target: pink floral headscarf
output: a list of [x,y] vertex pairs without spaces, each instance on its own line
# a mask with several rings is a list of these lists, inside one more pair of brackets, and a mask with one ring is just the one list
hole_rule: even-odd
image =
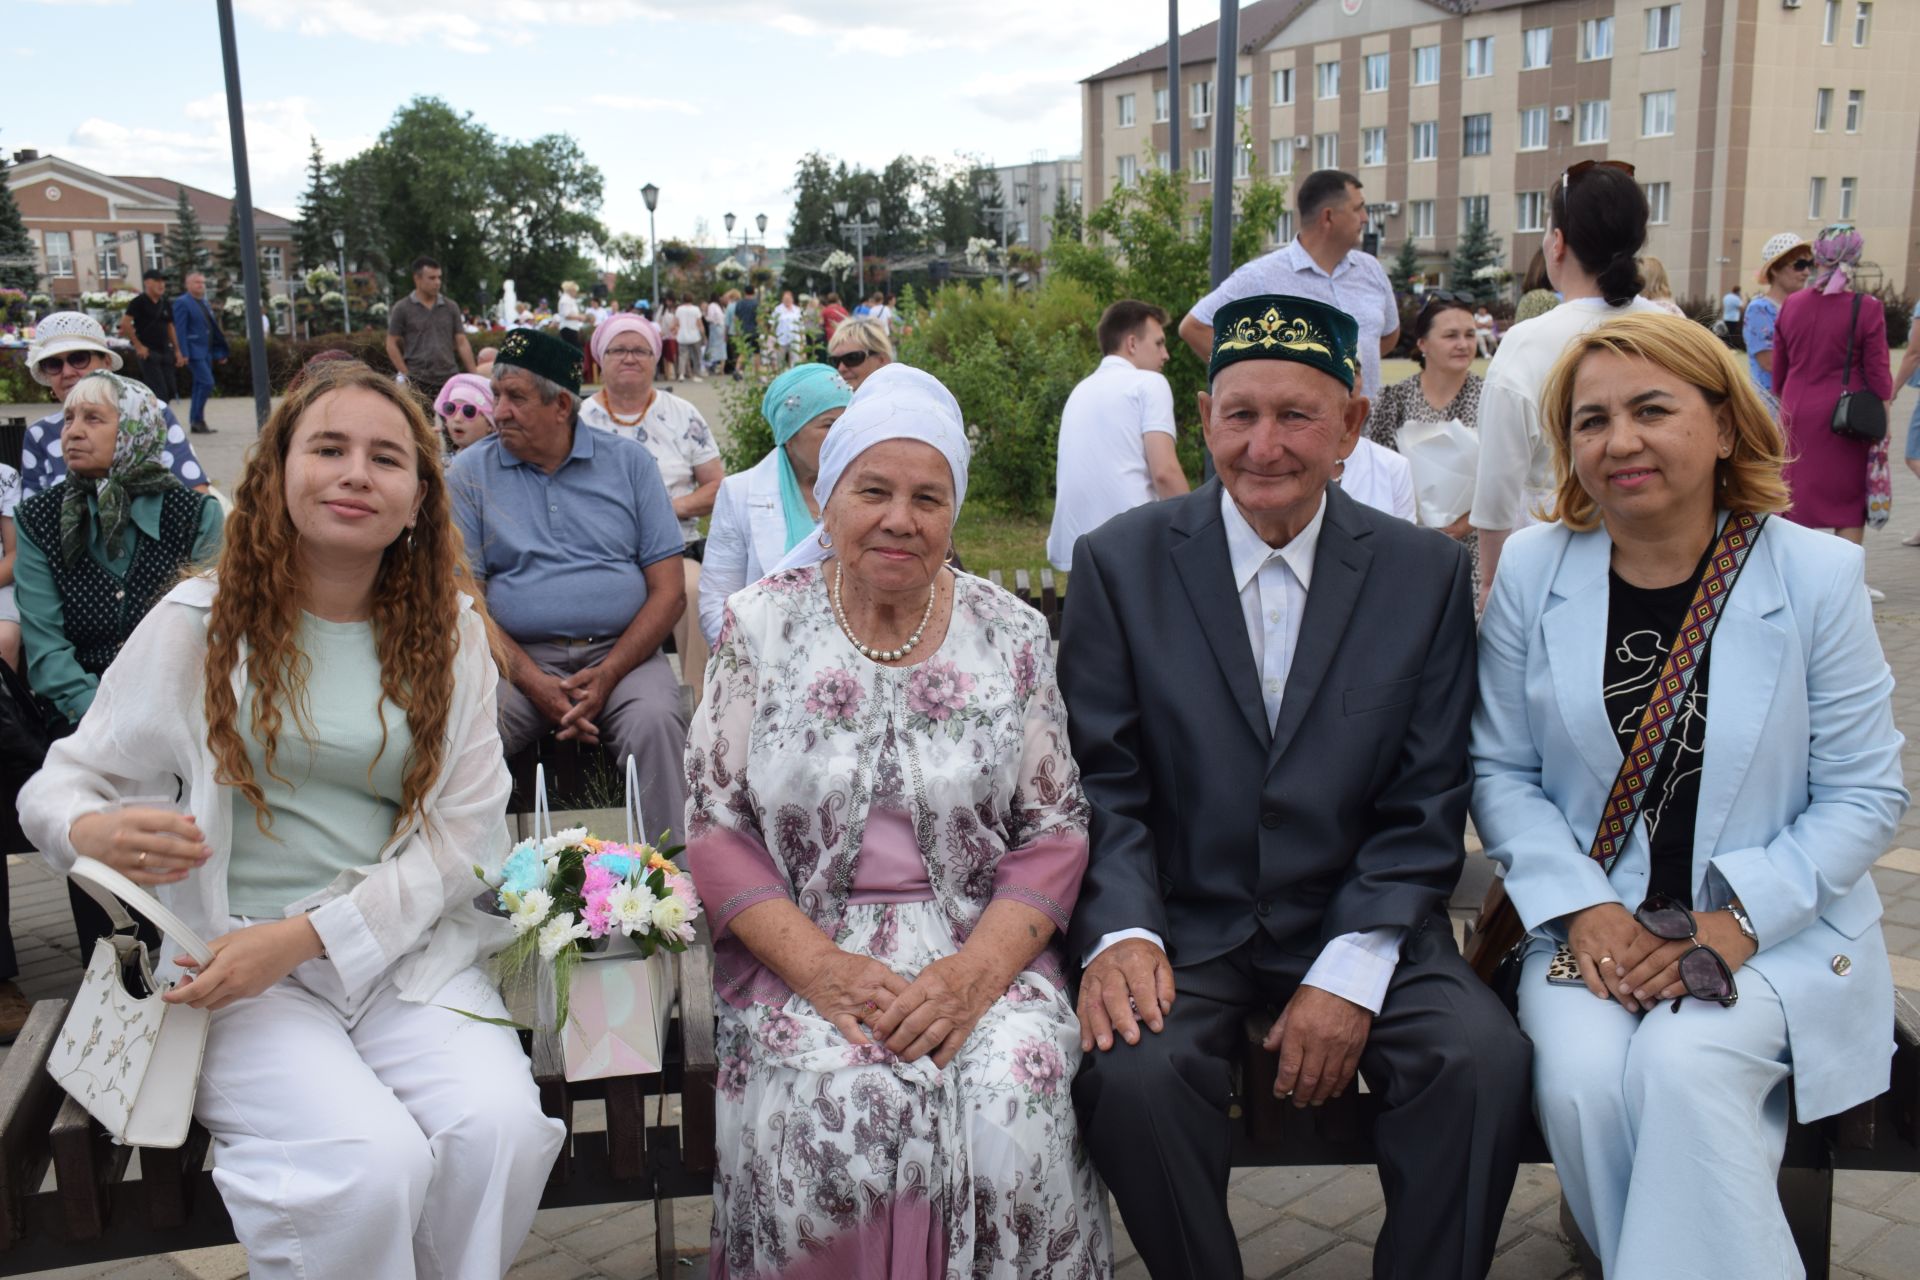
[[1817,270],[1809,286],[1829,296],[1847,291],[1850,286],[1850,269],[1858,266],[1864,249],[1863,236],[1849,224],[1838,224],[1822,229],[1812,247]]

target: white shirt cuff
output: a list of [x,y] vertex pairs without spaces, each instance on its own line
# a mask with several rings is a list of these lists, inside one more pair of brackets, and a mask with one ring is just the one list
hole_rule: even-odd
[[1405,930],[1397,925],[1337,936],[1327,943],[1303,980],[1303,984],[1319,988],[1378,1014],[1400,956]]
[[1083,958],[1082,969],[1090,965],[1099,954],[1120,942],[1136,938],[1148,940],[1165,952],[1164,942],[1159,935],[1150,930],[1139,928],[1131,928],[1103,935],[1087,953]]

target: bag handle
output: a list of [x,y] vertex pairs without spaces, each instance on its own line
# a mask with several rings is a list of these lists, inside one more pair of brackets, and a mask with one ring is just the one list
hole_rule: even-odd
[[1854,334],[1861,305],[1861,295],[1856,291],[1853,298],[1847,340],[1845,362],[1843,369],[1842,395],[1849,393]]
[[534,823],[533,838],[543,840],[553,834],[544,776],[544,764],[536,764],[534,810]]
[[117,932],[133,928],[133,922],[121,904],[130,904],[203,966],[213,962],[214,954],[206,943],[176,915],[145,890],[116,870],[90,857],[78,857],[68,873],[108,914]]
[[636,831],[641,842],[645,843],[646,837],[638,784],[636,759],[630,752],[626,759],[626,800],[623,813],[626,823],[627,844],[630,848],[636,844]]

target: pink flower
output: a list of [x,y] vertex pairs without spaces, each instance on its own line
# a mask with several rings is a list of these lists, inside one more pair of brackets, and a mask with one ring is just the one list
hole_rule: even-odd
[[749,1081],[748,1060],[745,1054],[726,1057],[720,1064],[715,1085],[721,1095],[734,1102],[739,1102],[744,1096]]
[[1031,642],[1026,642],[1016,656],[1014,667],[1015,691],[1017,699],[1025,700],[1038,685],[1038,665]]
[[804,708],[811,714],[819,716],[831,723],[851,724],[858,712],[864,698],[864,690],[851,672],[843,668],[830,668],[820,673],[808,689]]
[[944,722],[965,708],[966,694],[974,687],[973,677],[959,670],[954,663],[934,658],[921,665],[910,679],[907,694],[909,709],[935,722]]
[[1035,1093],[1053,1096],[1061,1085],[1065,1073],[1064,1062],[1057,1047],[1049,1041],[1038,1039],[1029,1039],[1018,1044],[1013,1051],[1012,1072],[1014,1079]]
[[788,1055],[797,1050],[803,1038],[803,1029],[798,1020],[782,1011],[771,1012],[760,1029],[760,1040],[764,1047],[776,1057]]
[[609,894],[624,881],[592,859],[585,864],[582,894],[584,901],[582,916],[588,927],[589,937],[598,938],[606,936],[611,927],[608,905]]

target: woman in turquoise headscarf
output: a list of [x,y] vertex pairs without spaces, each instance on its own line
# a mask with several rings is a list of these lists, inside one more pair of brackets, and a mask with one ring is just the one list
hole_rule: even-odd
[[176,583],[184,566],[209,559],[217,549],[222,515],[217,500],[184,488],[171,471],[163,406],[144,385],[103,370],[79,380],[65,399],[60,445],[67,468],[65,478],[17,507],[17,593],[30,685],[71,724],[77,724],[94,699],[101,675],[152,604]]
[[761,410],[773,433],[775,447],[751,470],[726,477],[719,489],[709,530],[699,604],[701,628],[711,646],[718,639],[728,596],[772,571],[795,545],[813,532],[819,513],[812,491],[818,470],[821,447],[831,426],[848,405],[854,392],[830,366],[810,362],[785,371],[766,388]]

